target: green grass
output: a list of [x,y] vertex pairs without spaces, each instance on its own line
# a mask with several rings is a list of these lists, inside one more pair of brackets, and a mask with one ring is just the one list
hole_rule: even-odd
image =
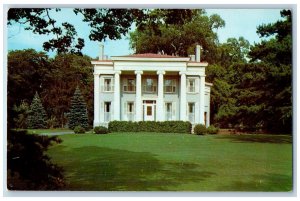
[[114,133],[105,135],[95,135],[91,134],[79,135],[67,135],[61,136],[63,143],[53,146],[48,152],[54,162],[62,166],[65,170],[65,174],[68,190],[126,191],[292,191],[292,151],[291,136],[265,135],[241,135],[237,136],[223,135],[200,136],[185,134],[124,133]]

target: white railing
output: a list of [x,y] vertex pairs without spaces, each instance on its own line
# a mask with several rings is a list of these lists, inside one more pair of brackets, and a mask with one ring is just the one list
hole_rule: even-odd
[[109,122],[111,119],[111,113],[109,112],[104,112],[104,122]]
[[176,87],[174,86],[164,86],[165,90],[165,93],[174,93],[176,89]]
[[172,112],[166,112],[165,115],[165,120],[167,121],[171,121],[172,119]]
[[127,85],[123,86],[123,91],[126,92],[135,92],[136,91],[136,87],[134,86],[125,86]]
[[189,113],[188,116],[188,120],[192,123],[196,122],[195,121],[195,113]]
[[157,87],[155,86],[145,86],[144,84],[143,88],[143,92],[149,93],[153,93],[157,91]]
[[127,115],[127,120],[130,121],[134,121],[135,120],[134,117],[134,113],[132,112],[128,112]]

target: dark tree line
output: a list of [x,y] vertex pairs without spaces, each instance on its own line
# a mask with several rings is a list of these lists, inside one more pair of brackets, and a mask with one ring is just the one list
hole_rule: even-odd
[[8,119],[9,127],[26,128],[26,117],[28,117],[29,107],[26,110],[26,105],[30,105],[36,92],[40,95],[41,102],[46,112],[47,119],[47,123],[46,127],[64,127],[67,123],[67,114],[70,110],[71,99],[75,91],[77,85],[80,88],[87,106],[90,123],[91,124],[93,117],[93,76],[90,58],[86,56],[80,56],[73,54],[60,54],[53,58],[48,58],[45,52],[37,52],[31,48],[26,50],[22,50],[10,51],[8,55],[8,105]]

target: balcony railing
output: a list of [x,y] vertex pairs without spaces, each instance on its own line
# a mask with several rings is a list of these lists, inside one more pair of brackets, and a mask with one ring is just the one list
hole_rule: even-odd
[[143,92],[148,93],[155,93],[157,90],[157,86],[145,86],[144,84],[143,88]]
[[104,122],[109,122],[111,119],[111,113],[109,112],[104,112]]
[[175,93],[176,89],[176,87],[174,86],[164,86],[165,92],[166,93]]
[[125,86],[127,85],[123,86],[123,91],[126,92],[135,92],[136,90],[136,86]]
[[188,116],[188,120],[192,123],[196,122],[195,121],[195,113],[189,113]]

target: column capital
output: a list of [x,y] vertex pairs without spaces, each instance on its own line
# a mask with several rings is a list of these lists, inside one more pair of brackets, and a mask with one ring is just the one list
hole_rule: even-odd
[[180,70],[179,75],[186,75],[188,73],[185,71],[181,71]]
[[121,74],[121,71],[115,71],[114,74]]
[[165,73],[166,72],[162,70],[158,70],[160,71],[157,71],[158,76],[160,74],[164,75]]
[[98,75],[99,77],[100,73],[93,73],[94,76],[97,76]]
[[143,74],[143,71],[137,70],[136,69],[135,74]]

